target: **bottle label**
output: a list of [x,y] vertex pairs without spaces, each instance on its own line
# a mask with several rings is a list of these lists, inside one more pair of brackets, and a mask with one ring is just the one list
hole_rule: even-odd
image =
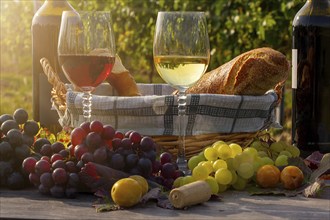
[[297,57],[298,59],[297,55],[298,51],[297,49],[292,49],[292,89],[297,89]]

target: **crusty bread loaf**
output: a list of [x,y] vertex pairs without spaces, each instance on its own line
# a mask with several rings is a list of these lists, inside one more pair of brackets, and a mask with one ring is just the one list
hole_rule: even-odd
[[283,85],[288,76],[289,70],[289,62],[283,54],[273,49],[264,47],[256,49],[246,52],[217,68],[209,72],[205,73],[197,83],[187,90],[187,93],[196,93],[194,94],[203,93],[226,94],[247,95],[263,95],[267,91],[271,89],[278,89],[279,85]]

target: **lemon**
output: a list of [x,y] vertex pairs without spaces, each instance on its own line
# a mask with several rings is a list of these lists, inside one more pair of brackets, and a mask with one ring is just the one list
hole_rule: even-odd
[[142,196],[142,188],[139,183],[135,180],[131,178],[124,178],[119,180],[115,183],[111,189],[111,196],[113,201],[118,205],[122,207],[131,207],[137,204],[140,200]]
[[128,178],[131,178],[137,181],[140,185],[142,189],[142,195],[146,194],[148,192],[149,186],[147,180],[143,177],[139,175],[133,175]]

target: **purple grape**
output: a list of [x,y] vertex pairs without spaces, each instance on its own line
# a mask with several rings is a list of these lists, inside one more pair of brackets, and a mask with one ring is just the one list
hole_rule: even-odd
[[142,137],[138,132],[134,131],[132,131],[129,136],[129,138],[133,143],[138,144],[141,142]]
[[161,170],[162,165],[161,165],[160,161],[156,160],[152,162],[152,173],[156,174],[157,173]]
[[143,157],[139,159],[138,163],[138,167],[142,173],[142,174],[145,178],[149,177],[152,173],[152,162],[147,158],[143,158]]
[[171,154],[167,152],[163,152],[160,156],[160,161],[162,165],[167,163],[171,163],[172,161],[172,156]]
[[23,132],[22,135],[23,143],[29,146],[33,146],[34,141],[34,137],[30,136]]
[[175,167],[172,163],[166,163],[162,165],[161,174],[164,178],[173,178],[175,175],[176,168]]
[[168,190],[172,189],[173,183],[174,183],[174,179],[172,178],[164,178],[164,181],[162,185],[166,187]]
[[20,130],[15,128],[14,129],[10,129],[7,133],[6,138],[7,136],[8,141],[13,147],[21,145],[23,142],[23,136]]
[[9,114],[4,114],[0,116],[0,128],[2,124],[2,123],[8,120],[14,120],[13,116]]
[[78,187],[79,183],[79,175],[76,173],[70,173],[69,176],[68,184],[67,185],[71,187]]
[[29,178],[30,184],[31,182],[34,186],[38,186],[40,183],[40,176],[36,173],[30,173],[29,176]]
[[102,143],[102,139],[99,133],[95,132],[89,132],[91,133],[87,134],[86,139],[86,144],[89,150],[89,151],[93,151],[99,147],[100,147],[101,143]]
[[112,147],[114,151],[118,149],[121,143],[121,139],[119,138],[113,138],[112,141]]
[[115,137],[113,138],[117,138],[122,139],[124,138],[124,134],[123,133],[119,131],[115,131]]
[[28,120],[28,121],[24,123],[24,132],[27,134],[31,136],[35,136],[38,133],[40,128],[38,123],[32,120]]
[[45,195],[49,195],[50,193],[50,188],[45,187],[45,186],[41,184],[38,186],[38,190],[41,194]]
[[50,141],[48,139],[44,138],[38,138],[35,142],[33,146],[34,147],[34,151],[38,152],[39,154],[41,147],[45,144],[49,144],[51,145]]
[[89,162],[94,162],[94,155],[90,152],[85,152],[81,157],[81,159],[85,164]]
[[130,169],[131,168],[135,167],[139,159],[138,155],[134,154],[130,154],[128,155],[127,155],[125,160],[126,162],[126,167]]
[[104,147],[101,147],[95,150],[93,154],[94,160],[94,162],[101,164],[105,163],[106,160],[108,155],[107,154],[107,148],[103,146]]
[[17,146],[15,149],[15,155],[17,160],[22,161],[26,158],[30,156],[31,152],[30,148],[25,144],[24,144],[20,146]]
[[58,153],[56,153],[52,155],[50,159],[51,163],[53,163],[58,160],[63,160],[64,159],[62,155]]
[[141,151],[149,151],[153,149],[154,142],[152,138],[147,136],[146,136],[142,138],[140,142],[140,147]]
[[66,169],[66,162],[62,160],[56,160],[56,161],[52,163],[52,169],[55,170],[57,168],[61,168]]
[[53,151],[51,145],[52,144],[47,144],[49,143],[42,145],[41,150],[40,148],[40,153],[41,155],[51,157],[53,153]]
[[52,149],[54,153],[59,153],[60,151],[65,149],[65,147],[63,143],[59,142],[54,142],[51,146]]
[[154,162],[156,159],[157,154],[156,153],[154,150],[148,150],[150,151],[143,152],[143,157],[149,158],[148,159],[152,162]]
[[87,146],[83,144],[78,144],[80,145],[76,145],[74,149],[74,155],[77,160],[81,160],[81,158],[84,153],[88,152],[88,150]]
[[0,129],[4,135],[7,135],[7,131],[8,132],[12,129],[19,129],[19,126],[15,120],[10,119],[5,121],[1,124],[1,128]]
[[63,156],[63,158],[68,158],[70,153],[69,154],[69,150],[68,149],[64,149],[60,151],[59,154]]
[[65,191],[63,186],[55,185],[51,188],[50,187],[50,192],[52,196],[57,198],[61,198],[65,196]]
[[26,110],[22,108],[19,108],[18,110],[17,108],[13,114],[13,117],[18,124],[24,124],[28,119],[28,114]]
[[124,137],[129,138],[130,135],[133,131],[134,133],[134,130],[131,130],[127,131],[124,135]]
[[46,188],[50,189],[54,184],[53,177],[52,179],[52,174],[49,172],[45,173],[43,173],[40,177],[40,184],[44,186]]
[[12,158],[12,157],[14,154],[14,150],[11,145],[7,142],[4,141],[0,143],[0,160],[3,161],[7,161]]
[[78,170],[79,172],[83,166],[84,168],[84,162],[81,160],[79,160],[76,165],[76,166]]
[[85,122],[81,123],[79,127],[83,129],[86,133],[87,135],[90,131],[90,122]]
[[64,184],[68,181],[68,176],[66,171],[64,170],[66,169],[61,168],[57,168],[53,171],[52,176],[52,177],[54,181],[54,183],[59,185]]
[[66,164],[66,170],[70,173],[77,173],[78,171],[78,169],[76,165],[73,161],[67,161]]
[[174,180],[179,177],[181,177],[185,176],[184,172],[181,170],[176,169],[175,171]]
[[115,129],[110,125],[104,125],[103,127],[103,131],[101,135],[103,139],[108,140],[110,140],[114,138],[115,134]]
[[123,138],[121,141],[121,142],[119,146],[120,147],[124,148],[125,149],[133,149],[131,148],[132,146],[132,141],[128,138]]
[[125,162],[124,158],[121,154],[115,153],[112,157],[110,163],[110,167],[111,167],[117,170],[122,170],[125,166]]
[[93,120],[90,124],[90,131],[99,133],[100,135],[102,134],[104,125],[102,124],[103,123],[97,120]]
[[135,154],[135,151],[132,149],[125,149],[122,151],[122,155],[125,157],[130,154]]

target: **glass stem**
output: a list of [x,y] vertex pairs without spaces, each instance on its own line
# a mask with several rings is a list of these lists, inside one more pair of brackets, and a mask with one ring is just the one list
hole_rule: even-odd
[[82,100],[83,106],[83,115],[86,122],[90,122],[91,118],[91,114],[92,108],[91,110],[92,102],[92,96],[91,91],[84,91],[83,96],[83,102]]
[[178,147],[178,152],[177,163],[179,170],[186,171],[187,171],[187,163],[185,155],[185,127],[186,107],[186,96],[185,91],[181,91],[181,89],[178,94],[178,108],[179,128]]

